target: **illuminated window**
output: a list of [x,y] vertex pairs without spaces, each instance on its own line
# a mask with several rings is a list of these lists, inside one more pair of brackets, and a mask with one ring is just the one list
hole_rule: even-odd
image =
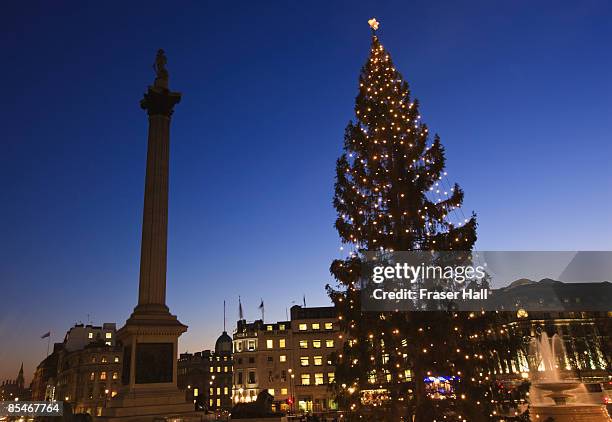
[[217,387],[216,392],[217,395],[220,395],[221,393],[221,388],[219,387]]
[[319,330],[320,328],[320,323],[312,323],[312,329],[315,330]]
[[300,363],[302,367],[310,366],[309,365],[309,357],[300,357]]
[[209,389],[209,394],[210,396],[214,395],[214,389],[215,388],[211,387]]
[[255,340],[248,340],[247,349],[247,350],[252,351],[254,351],[256,346],[255,345]]
[[334,346],[334,341],[333,339],[330,339],[326,340],[326,347],[329,348],[333,348]]
[[273,331],[273,327],[272,325],[268,325],[267,327],[267,331]]
[[224,372],[228,373],[226,372],[228,372],[228,368],[226,365],[224,368]]
[[279,339],[279,348],[285,348],[286,344],[286,340],[283,338],[284,339]]
[[285,324],[279,324],[279,329],[280,331],[284,331],[286,328]]
[[331,322],[327,322],[324,324],[324,328],[327,330],[332,330],[333,328],[333,323]]
[[108,361],[106,356],[103,356],[101,359],[101,363],[107,363]]
[[272,349],[273,347],[273,339],[267,339],[266,341],[266,345],[267,349]]
[[106,380],[107,376],[107,374],[104,370],[103,372],[101,372],[100,376],[100,380]]
[[302,331],[306,331],[307,329],[307,324],[303,323],[299,324],[299,330]]
[[313,364],[316,366],[321,366],[323,361],[323,360],[322,356],[314,356],[313,359]]
[[209,400],[209,404],[211,408],[213,406],[213,402],[214,402],[212,398]]
[[214,372],[214,367],[211,366],[209,369],[211,374],[212,373]]
[[286,362],[286,355],[280,355],[279,358],[280,362]]
[[117,396],[118,392],[116,391],[112,391],[111,393],[111,397],[113,397]]
[[275,389],[271,388],[272,389],[268,389],[268,393],[273,396],[274,396],[275,392]]
[[114,362],[117,363],[119,362],[119,356],[115,356],[114,358]]
[[198,388],[194,388],[193,391],[193,395],[194,397],[198,397],[199,395],[199,390]]
[[112,338],[112,334],[111,332],[107,332],[106,334],[105,332],[105,337],[106,339],[110,339]]
[[88,338],[91,339],[93,339],[94,334],[93,332],[89,332],[88,334]]
[[280,394],[283,395],[287,395],[288,393],[288,392],[287,388],[281,388],[281,390]]
[[304,385],[310,385],[310,374],[301,374],[301,384]]
[[307,349],[308,347],[308,341],[306,340],[300,340],[299,343],[299,347],[302,349]]
[[111,346],[112,344],[112,342],[110,341],[106,341],[105,344],[107,346]]
[[90,380],[94,380],[95,378],[95,374],[96,373],[92,372],[90,374]]
[[113,381],[114,380],[118,379],[118,374],[117,372],[113,372],[112,377]]
[[335,373],[333,372],[329,372],[327,375],[328,379],[328,383],[333,383],[335,379]]
[[221,371],[221,367],[219,366],[217,366],[217,371],[215,372],[220,373]]
[[216,403],[217,407],[220,407],[221,405],[221,400],[218,398],[217,397]]
[[229,393],[228,387],[226,385],[224,388],[224,395],[228,395]]
[[313,340],[312,344],[313,348],[321,348],[321,340]]
[[324,382],[323,373],[315,373],[314,377],[315,381],[315,385],[322,385]]

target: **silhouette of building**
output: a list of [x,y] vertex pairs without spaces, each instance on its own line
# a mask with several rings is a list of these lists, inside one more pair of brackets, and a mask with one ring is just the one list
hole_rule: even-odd
[[264,323],[261,319],[248,323],[244,319],[237,321],[237,328],[233,336],[234,366],[233,399],[235,403],[255,401],[259,392],[266,391],[275,397],[273,410],[321,413],[337,408],[329,386],[334,381],[335,371],[330,356],[341,347],[338,336],[339,327],[336,310],[332,307],[301,307],[296,305],[292,307],[290,320],[273,323]]
[[214,351],[209,350],[193,353],[182,353],[178,361],[178,387],[186,392],[187,400],[193,401],[198,409],[206,408],[212,410],[229,410],[232,406],[232,371],[233,367],[232,352],[232,339],[224,330],[216,342]]
[[63,343],[54,343],[53,352],[44,359],[37,367],[35,371],[31,385],[32,393],[32,400],[37,401],[53,401],[57,399],[56,393],[57,367],[59,352],[63,348]]
[[23,362],[17,376],[14,380],[7,380],[3,381],[0,385],[0,401],[26,400],[30,399],[31,395],[31,390],[25,387],[25,382],[23,370]]

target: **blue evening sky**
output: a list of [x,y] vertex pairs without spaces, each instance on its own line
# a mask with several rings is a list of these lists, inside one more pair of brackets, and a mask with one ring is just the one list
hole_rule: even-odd
[[234,327],[240,294],[249,320],[257,318],[260,298],[265,299],[267,320],[285,319],[285,309],[306,294],[307,305],[328,305],[323,285],[331,281],[328,271],[331,260],[340,255],[331,202],[335,161],[341,151],[344,126],[352,116],[359,70],[369,53],[370,33],[366,20],[375,15],[382,23],[379,35],[422,105],[423,120],[440,135],[447,151],[449,180],[460,183],[466,192],[465,212],[478,212],[480,250],[612,250],[610,158],[612,154],[612,7],[608,1],[554,1],[460,2],[403,1],[197,2],[6,2],[0,17],[0,64],[2,128],[0,162],[0,379],[13,376],[24,359],[27,379],[46,352],[46,342],[38,337],[51,329],[53,341],[59,341],[74,322],[125,322],[137,298],[147,120],[138,103],[153,78],[152,63],[158,47],[167,51],[171,87],[184,93],[172,122],[168,281],[168,305],[190,329],[181,339],[180,351],[210,348],[222,328],[222,301],[228,300],[228,332]]

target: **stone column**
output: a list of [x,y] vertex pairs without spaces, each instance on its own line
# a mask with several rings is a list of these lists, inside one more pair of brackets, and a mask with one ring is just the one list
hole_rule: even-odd
[[141,103],[141,107],[147,111],[149,118],[148,145],[142,234],[139,291],[139,298],[135,313],[169,313],[165,302],[166,296],[167,233],[168,225],[168,202],[170,121],[174,106],[181,100],[181,93],[171,92],[168,87],[167,73],[163,67],[161,75],[159,71],[154,86],[150,86]]

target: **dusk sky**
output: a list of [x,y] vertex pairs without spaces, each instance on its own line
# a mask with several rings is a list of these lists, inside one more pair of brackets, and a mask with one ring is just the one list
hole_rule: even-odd
[[330,305],[323,286],[332,281],[328,269],[333,258],[341,257],[332,202],[335,161],[342,149],[344,127],[352,117],[359,71],[369,52],[370,32],[366,21],[374,15],[381,23],[379,36],[421,104],[423,119],[447,147],[449,182],[458,182],[465,190],[464,214],[477,212],[479,224],[477,250],[612,250],[612,178],[609,167],[612,155],[612,4],[602,1],[363,2],[85,2],[5,2],[0,19],[2,150],[0,157],[0,380],[15,377],[22,360],[28,382],[37,364],[46,355],[47,343],[39,337],[50,330],[52,342],[59,342],[72,324],[114,322],[121,327],[137,302],[137,297],[148,118],[138,103],[154,76],[152,65],[158,47],[166,49],[171,88],[184,93],[172,119],[171,144],[167,302],[172,313],[191,328],[180,340],[180,352],[210,348],[223,328],[223,300],[227,301],[227,331],[234,330],[240,294],[249,321],[261,317],[257,307],[263,297],[268,322],[285,318],[286,309],[306,296],[307,306]]

